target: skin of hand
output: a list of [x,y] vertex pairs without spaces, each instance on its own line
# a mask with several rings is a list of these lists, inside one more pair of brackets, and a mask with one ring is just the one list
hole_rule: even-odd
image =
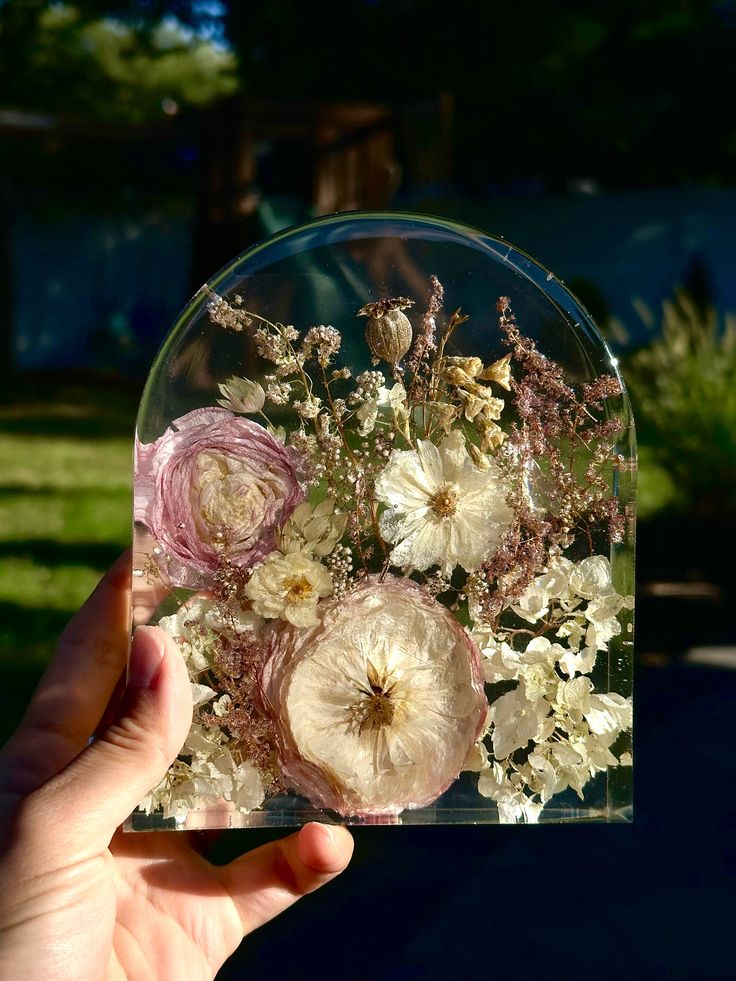
[[353,840],[344,827],[308,824],[298,833],[256,849],[223,866],[213,866],[201,855],[202,835],[187,832],[123,833],[118,826],[163,776],[188,733],[193,708],[186,667],[172,640],[158,627],[139,627],[133,637],[128,684],[121,702],[114,698],[126,665],[130,594],[130,557],[126,554],[116,563],[66,629],[20,725],[0,754],[0,813],[3,853],[0,863],[0,978],[88,981],[95,979],[211,979],[247,934],[341,872],[351,859]]

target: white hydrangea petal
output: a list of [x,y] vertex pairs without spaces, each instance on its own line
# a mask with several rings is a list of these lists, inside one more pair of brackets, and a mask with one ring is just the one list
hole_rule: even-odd
[[549,611],[550,596],[545,590],[533,582],[522,595],[513,603],[511,607],[516,614],[530,623],[534,623],[543,618]]
[[217,694],[215,690],[208,686],[196,683],[191,683],[193,707],[195,709],[209,701]]
[[571,589],[580,597],[589,600],[608,595],[613,592],[612,577],[612,572],[609,560],[605,556],[595,555],[584,559],[576,564],[570,575],[569,582]]
[[522,685],[510,692],[504,694],[491,705],[492,738],[495,757],[503,760],[516,750],[523,747],[536,738],[542,720],[549,713],[549,706],[542,700],[529,700]]
[[573,566],[572,561],[560,556],[550,562],[547,572],[536,580],[537,585],[546,591],[551,598],[567,598],[570,588],[569,581]]
[[559,659],[559,663],[561,670],[571,678],[578,674],[589,674],[595,665],[597,653],[595,647],[586,647],[578,653],[568,649]]
[[370,399],[361,405],[356,412],[356,416],[360,424],[359,429],[361,435],[367,435],[371,433],[375,427],[378,415],[378,406],[379,404],[377,399]]

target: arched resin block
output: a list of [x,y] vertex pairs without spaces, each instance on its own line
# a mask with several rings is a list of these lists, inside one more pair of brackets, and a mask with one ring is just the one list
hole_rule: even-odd
[[193,727],[177,761],[128,822],[132,829],[293,825],[315,817],[350,823],[449,823],[630,820],[635,448],[633,423],[615,360],[587,313],[554,275],[501,239],[441,219],[391,213],[338,215],[285,232],[243,254],[199,291],[175,324],[151,370],[138,416],[135,483],[134,624],[158,623],[177,640],[192,679]]

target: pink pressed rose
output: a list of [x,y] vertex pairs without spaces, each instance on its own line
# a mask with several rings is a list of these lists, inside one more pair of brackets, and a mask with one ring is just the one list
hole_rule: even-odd
[[297,478],[295,457],[258,424],[220,408],[202,408],[180,417],[157,441],[146,445],[136,439],[135,470],[135,518],[147,527],[164,551],[166,572],[174,585],[199,586],[217,569],[224,556],[237,565],[247,567],[259,562],[274,549],[276,533],[304,495]]
[[373,576],[344,597],[320,601],[321,624],[308,630],[288,625],[273,631],[270,656],[261,672],[262,697],[267,712],[276,720],[281,768],[293,787],[318,807],[329,808],[351,816],[390,815],[431,804],[457,778],[485,723],[488,705],[484,694],[480,652],[452,614],[421,587],[405,578],[389,576],[382,581]]

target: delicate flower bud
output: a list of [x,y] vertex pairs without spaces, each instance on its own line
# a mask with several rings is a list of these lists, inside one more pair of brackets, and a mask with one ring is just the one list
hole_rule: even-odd
[[449,434],[452,428],[452,424],[457,417],[459,411],[458,407],[447,402],[427,401],[426,406],[430,425],[441,427],[445,434]]
[[279,549],[285,554],[301,551],[307,554],[322,557],[330,554],[344,533],[347,525],[347,514],[335,513],[335,498],[327,498],[315,507],[306,501],[297,506],[281,531],[277,540]]
[[473,377],[460,367],[454,366],[447,366],[442,369],[441,375],[444,381],[453,386],[462,386],[474,383]]
[[465,417],[468,421],[472,421],[482,412],[488,420],[497,420],[501,418],[501,414],[504,407],[504,401],[493,396],[489,387],[472,383],[465,388],[458,391],[458,395],[463,405],[465,412]]
[[496,422],[491,420],[481,411],[474,421],[476,428],[481,436],[481,449],[485,452],[494,452],[502,446],[506,438],[506,433],[498,426]]
[[491,381],[495,382],[508,391],[510,391],[510,368],[511,354],[507,354],[484,370],[478,377],[482,380]]
[[467,450],[474,464],[481,470],[485,471],[489,470],[491,466],[491,462],[487,455],[481,451],[477,445],[468,442],[467,446]]
[[224,398],[216,400],[219,405],[234,412],[247,413],[259,412],[263,407],[265,399],[265,393],[260,383],[241,377],[234,376],[218,386],[220,391]]
[[453,384],[464,384],[468,381],[472,381],[477,378],[480,373],[483,369],[483,363],[479,357],[472,357],[448,356],[442,359],[441,369],[446,380]]
[[408,351],[412,342],[412,328],[409,319],[402,311],[412,305],[413,301],[403,297],[392,299],[386,299],[364,305],[357,315],[369,317],[366,327],[366,340],[373,356],[373,364],[383,360],[392,365],[396,365]]

